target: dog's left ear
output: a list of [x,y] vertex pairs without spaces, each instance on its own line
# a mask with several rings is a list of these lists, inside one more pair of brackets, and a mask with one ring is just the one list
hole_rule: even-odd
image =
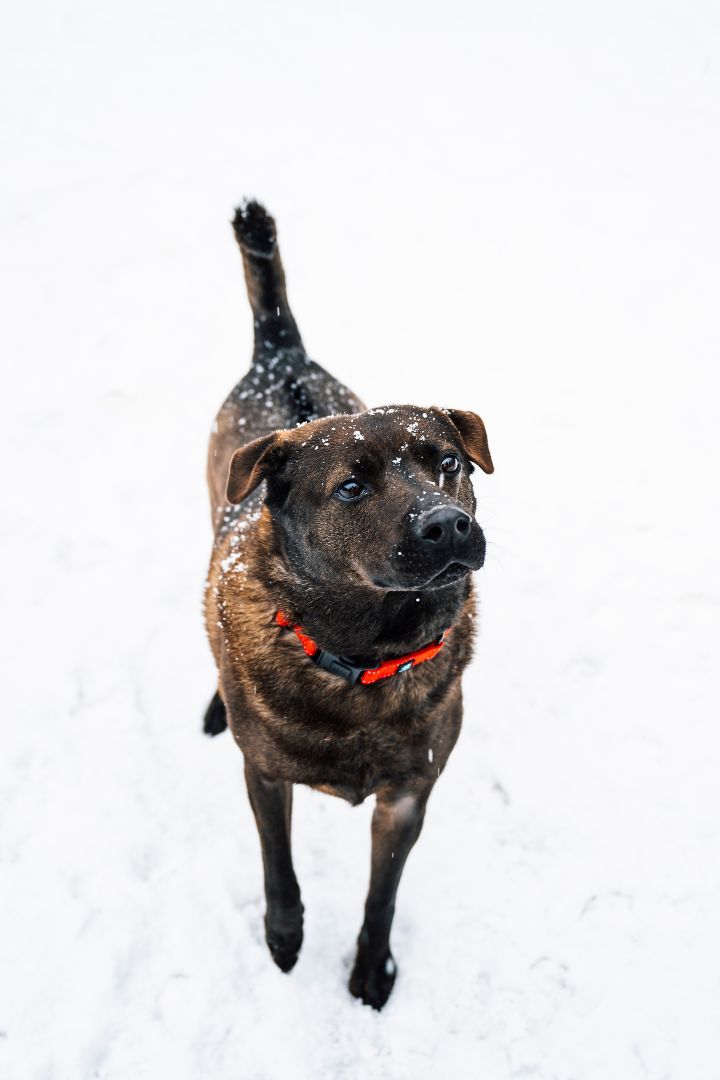
[[278,471],[284,463],[287,455],[281,444],[279,436],[283,433],[274,432],[246,444],[235,451],[231,459],[229,468],[226,493],[227,503],[236,504],[242,502],[262,481],[272,473]]
[[469,458],[478,465],[486,473],[490,474],[494,472],[494,467],[489,449],[486,430],[482,418],[473,412],[461,410],[450,409],[443,411],[453,424],[459,433]]

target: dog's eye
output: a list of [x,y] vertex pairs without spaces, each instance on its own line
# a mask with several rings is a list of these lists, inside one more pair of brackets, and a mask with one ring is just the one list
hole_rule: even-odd
[[339,486],[335,492],[335,496],[342,501],[347,502],[357,502],[366,493],[367,489],[359,482],[353,479],[349,479]]
[[458,457],[453,454],[448,454],[441,460],[440,467],[441,472],[448,474],[458,473],[460,466],[460,462]]

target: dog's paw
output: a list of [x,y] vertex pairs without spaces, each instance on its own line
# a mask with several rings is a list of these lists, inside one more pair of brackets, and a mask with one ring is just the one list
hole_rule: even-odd
[[241,248],[250,254],[266,258],[270,257],[274,253],[276,242],[276,232],[274,220],[262,205],[254,200],[246,200],[236,209],[232,224],[236,239]]
[[390,951],[380,961],[366,962],[359,955],[356,960],[349,984],[350,993],[364,1003],[379,1011],[384,1007],[392,991],[397,975],[397,967]]
[[270,923],[266,917],[265,923],[267,944],[272,957],[277,966],[285,973],[289,972],[296,964],[303,940],[303,922],[301,913],[299,917],[281,922]]

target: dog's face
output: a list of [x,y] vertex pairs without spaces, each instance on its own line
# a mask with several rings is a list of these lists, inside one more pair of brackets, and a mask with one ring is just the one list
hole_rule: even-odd
[[283,551],[294,573],[315,583],[339,584],[352,581],[380,589],[413,591],[439,588],[452,584],[483,565],[486,539],[474,516],[476,502],[469,476],[473,461],[489,474],[493,469],[483,422],[476,414],[462,411],[398,406],[354,414],[328,417],[257,439],[236,451],[230,465],[226,498],[232,503],[240,502],[265,479],[267,486],[267,503],[280,534]]

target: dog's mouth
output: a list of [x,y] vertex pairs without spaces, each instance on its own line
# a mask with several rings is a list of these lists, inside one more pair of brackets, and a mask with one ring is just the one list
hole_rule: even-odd
[[464,532],[457,538],[453,535],[440,550],[436,550],[430,535],[422,545],[405,542],[394,552],[389,561],[389,567],[373,580],[374,586],[394,591],[434,591],[450,586],[467,578],[470,573],[481,568],[485,560],[485,538],[478,524],[474,523],[470,532]]
[[393,591],[403,591],[414,592],[441,588],[451,585],[464,578],[472,572],[474,568],[465,564],[457,562],[452,562],[446,566],[428,579],[421,581],[412,581],[400,583],[396,582],[389,582],[376,578],[373,583],[376,587]]
[[465,564],[457,562],[452,562],[431,578],[424,586],[424,588],[439,588],[453,583],[468,575],[471,571],[471,567]]

